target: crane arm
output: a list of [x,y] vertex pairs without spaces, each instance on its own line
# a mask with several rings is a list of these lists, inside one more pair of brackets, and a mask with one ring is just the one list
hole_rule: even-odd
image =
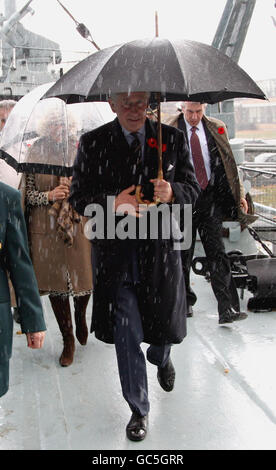
[[79,23],[73,16],[67,8],[62,4],[60,0],[57,0],[60,5],[71,18],[75,23],[77,25],[76,27],[77,31],[81,34],[82,37],[88,40],[99,50],[100,50],[100,48],[95,42],[92,37],[90,32],[86,26],[82,23]]

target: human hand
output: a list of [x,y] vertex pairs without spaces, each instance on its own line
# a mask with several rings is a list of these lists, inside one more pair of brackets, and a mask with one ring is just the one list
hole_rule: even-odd
[[240,207],[243,212],[246,213],[248,212],[248,204],[245,198],[241,198],[240,201]]
[[137,201],[135,193],[134,194],[135,189],[135,185],[132,185],[124,190],[115,198],[114,205],[114,211],[118,214],[127,214],[132,215],[136,217],[141,217],[140,211],[141,213],[144,209]]
[[60,185],[56,187],[51,191],[48,194],[48,200],[53,202],[57,201],[61,201],[69,196],[69,189],[68,185],[60,184]]
[[157,200],[160,202],[164,203],[168,203],[172,202],[173,198],[173,191],[171,187],[170,183],[163,179],[151,179],[150,182],[154,184],[154,197],[155,201]]
[[60,177],[59,179],[60,185],[64,185],[69,187],[70,188],[71,183],[72,179],[72,175],[71,177]]
[[26,334],[27,340],[27,346],[33,349],[38,349],[42,348],[44,342],[45,336],[45,331],[43,331],[41,332],[28,333]]

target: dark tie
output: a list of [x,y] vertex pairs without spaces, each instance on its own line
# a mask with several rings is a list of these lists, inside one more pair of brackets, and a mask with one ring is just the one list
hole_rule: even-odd
[[198,182],[200,186],[203,190],[207,187],[208,183],[208,179],[205,167],[205,165],[201,149],[201,147],[199,139],[196,133],[197,127],[193,126],[191,129],[192,133],[190,140],[192,154],[195,171],[196,177]]
[[135,184],[141,184],[142,174],[142,149],[140,141],[138,135],[139,134],[135,132],[131,133],[133,140],[130,146],[131,156],[131,170],[132,176],[135,181]]

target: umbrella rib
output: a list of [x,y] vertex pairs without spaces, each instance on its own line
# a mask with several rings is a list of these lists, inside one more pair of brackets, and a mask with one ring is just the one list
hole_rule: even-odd
[[[119,51],[123,49],[125,45],[125,43],[122,43],[112,47],[112,52],[108,57],[105,63],[101,67],[101,75],[104,75],[105,68],[109,65],[110,62],[114,57],[115,52],[116,54],[120,52]],[[91,92],[92,92],[92,90],[96,81],[99,77],[98,73],[92,85],[91,83],[91,85],[89,91],[86,95],[86,98],[93,95]],[[99,92],[99,95],[101,95],[101,92]],[[102,93],[105,94],[106,94],[106,92]],[[91,93],[91,95],[89,94]]]
[[[183,93],[184,95],[185,85],[187,89],[187,78],[185,76],[185,71],[181,68],[179,59],[181,58],[177,52],[177,51],[172,43],[170,42],[171,47],[174,54],[177,60],[176,61],[176,62],[178,65],[181,75],[183,79]],[[185,94],[187,94],[186,92]]]
[[[45,97],[55,96],[73,100],[86,101],[106,101],[111,92],[123,92],[148,91],[152,93],[161,92],[162,96],[171,101],[182,100],[191,100],[212,103],[239,96],[255,96],[254,91],[258,94],[259,90],[257,86],[250,87],[252,79],[229,58],[213,47],[205,44],[187,40],[173,40],[157,38],[151,38],[119,44],[92,54],[67,72],[49,91]],[[237,67],[240,76],[244,79],[248,79],[250,83],[241,84],[237,80],[233,86],[230,72],[233,74]],[[231,67],[228,74],[228,69],[217,72],[217,64],[225,64]],[[242,91],[235,91],[235,85],[239,90],[239,84]],[[260,98],[264,99],[264,96],[260,89]],[[249,88],[249,92],[243,91]]]

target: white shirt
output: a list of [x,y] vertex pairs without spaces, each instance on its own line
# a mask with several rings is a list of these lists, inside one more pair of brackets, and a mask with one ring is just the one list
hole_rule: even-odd
[[[201,147],[203,157],[208,180],[210,180],[211,174],[211,163],[209,151],[206,137],[203,124],[201,120],[200,121],[196,127],[197,127],[196,133],[199,139]],[[191,130],[193,126],[192,126],[187,122],[185,118],[184,119],[186,126],[189,145],[190,155],[190,159],[193,165],[192,151],[191,153],[191,150],[190,139],[192,134]]]

